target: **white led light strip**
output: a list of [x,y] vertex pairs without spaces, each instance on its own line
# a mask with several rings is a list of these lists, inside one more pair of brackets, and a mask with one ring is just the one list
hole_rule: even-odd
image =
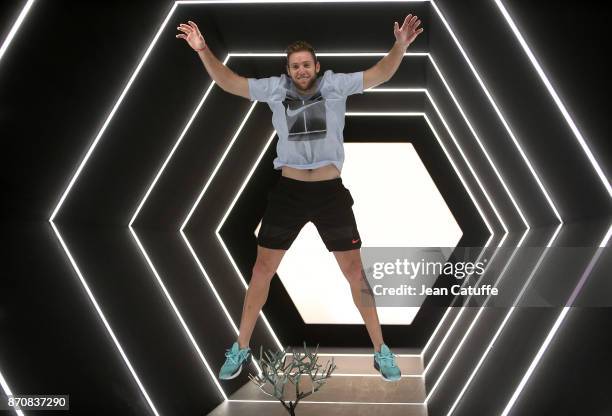
[[[256,102],[251,105],[251,106],[245,117],[243,119],[236,133],[226,148],[195,202],[186,217],[180,229],[180,232],[189,248],[195,260],[203,273],[206,273],[204,268],[192,247],[191,246],[188,239],[183,230],[184,230],[198,205],[204,196],[208,188],[214,179],[224,160],[236,141],[239,135],[255,107]],[[279,349],[283,350],[283,346],[274,332],[263,312],[264,311],[260,311],[260,315],[277,345]],[[233,268],[237,271],[245,290],[248,288],[248,285],[238,270],[238,269],[234,262],[232,261]],[[227,312],[227,316],[231,323],[235,331],[236,335],[239,335],[239,330]],[[223,249],[227,250],[222,241],[221,241]],[[228,57],[226,61],[229,60],[230,54]],[[227,311],[225,307],[223,309]]]
[[[478,312],[467,329],[458,345],[435,382],[432,388],[425,399],[425,403],[427,403],[433,395],[444,376],[449,369],[458,353],[468,337],[479,318],[490,298],[488,296],[482,306],[480,306]],[[519,242],[497,278],[493,287],[497,287],[498,283],[502,280],[513,259],[529,231],[530,230],[525,230]],[[445,338],[436,351],[436,352],[425,369],[424,375],[426,375],[439,351],[441,350],[447,337]],[[454,327],[461,317],[463,313],[469,306],[463,306],[451,326],[452,329]],[[472,296],[472,295],[470,295],[466,302],[467,305]],[[479,283],[484,277],[484,273],[478,281]],[[451,331],[449,328],[449,334]]]
[[137,77],[165,27],[176,9],[176,4],[174,4],[165,19],[160,26],[158,30],[137,67],[128,81],[113,108],[107,117],[103,125],[76,171],[60,199],[49,220],[53,221],[59,211],[70,191],[74,185],[82,170],[86,164],[98,143],[114,116],[131,86]]
[[[13,394],[9,386],[1,372],[0,373],[0,384],[4,392],[5,396],[9,396]],[[15,408],[15,412],[20,416],[24,416],[24,413],[20,410],[16,410]]]
[[[35,0],[28,0],[25,5],[22,9],[17,19],[13,25],[2,45],[0,48],[0,60],[1,60],[12,41],[19,29]],[[9,386],[1,372],[0,373],[0,384],[6,396],[13,395],[13,394]],[[24,416],[23,410],[15,410],[16,414],[20,416]]]
[[[132,226],[149,196],[175,152],[202,106],[209,95],[215,83],[212,81],[198,105],[180,135],[177,141],[171,150],[165,161],[159,170],[133,215],[128,226],[129,229],[139,248],[146,260],[149,267],[154,274],[165,296],[180,322],[182,327],[196,352],[225,401],[228,398],[203,354],[189,328],[179,311],[147,253],[144,247],[140,241],[135,230]],[[229,314],[215,288],[205,270],[203,274],[208,284],[220,305],[227,318],[231,321]],[[225,65],[229,56],[223,62]],[[259,368],[255,362],[256,367]]]
[[[196,208],[203,197],[206,191],[212,182],[217,172],[220,168],[224,159],[242,131],[243,128],[255,107],[256,103],[253,103],[250,108],[227,147],[220,160],[213,171],[205,185],[185,219],[179,231],[189,250],[201,271],[205,276],[215,294],[216,298],[220,303],[236,335],[239,335],[239,330],[230,315],[213,285],[201,262],[192,247],[186,235],[183,231]],[[262,311],[259,312],[278,345],[279,349],[284,349],[278,340]],[[251,360],[256,367],[259,373],[261,373],[261,369],[257,364],[254,357],[252,355]],[[247,287],[246,282],[243,281],[245,288]]]
[[[462,117],[486,158],[488,162],[512,203],[514,207],[527,229],[531,228],[526,218],[499,171],[484,146],[468,118],[459,103],[449,86],[446,80],[434,59],[432,55],[428,55],[433,66],[445,87],[448,93],[451,97]],[[499,245],[503,244],[503,238]],[[506,232],[504,239],[505,239],[508,233]]]
[[114,343],[124,362],[138,386],[152,412],[157,416],[159,415],[157,410],[140,380],[106,318],[103,313],[71,254],[58,229],[53,221],[59,212],[63,204],[106,129],[122,102],[132,84],[136,78],[170,18],[176,8],[175,3],[162,23],[133,74],[126,85],[110,113],[107,117],[104,123],[62,195],[52,214],[49,219],[50,224],[62,246],[70,262],[104,326]]
[[553,243],[560,231],[563,225],[559,224],[554,231],[552,236],[529,276],[512,306],[504,318],[502,322],[470,375],[447,414],[447,416],[452,414],[458,405],[465,392],[478,371],[484,362],[489,353],[492,349],[495,343],[515,309],[532,280]]
[[290,4],[295,3],[382,3],[386,2],[393,3],[424,3],[431,0],[192,0],[194,1],[185,0],[175,1],[176,4],[183,5],[210,4],[273,4],[286,3]]
[[[380,377],[380,374],[367,374],[357,373],[353,374],[339,373],[334,373],[330,375],[332,376],[330,377]],[[401,378],[423,378],[425,377],[421,374],[403,374],[402,373]],[[396,357],[400,355],[395,354]]]
[[[319,353],[318,356],[323,357],[323,356],[338,357],[372,357],[371,353],[367,354],[363,353]],[[422,354],[394,354],[395,356],[402,357],[416,357],[420,358]],[[287,352],[286,356],[292,356],[292,354]]]
[[[311,401],[306,399],[299,402],[301,404],[323,404],[346,405],[384,405],[407,406],[424,406],[424,403],[414,402],[362,402],[340,401],[336,402],[326,401]],[[273,403],[278,404],[278,400],[260,400],[238,399],[229,399],[228,402],[236,402],[259,403]]]
[[82,285],[106,329],[135,381],[153,413],[158,416],[159,415],[154,405],[136,373],[114,333],[111,327],[98,304],[95,298],[78,267],[68,248],[60,234],[59,230],[51,220],[50,223],[54,231],[64,250],[80,280]]
[[[452,413],[475,375],[501,332],[513,311],[515,307],[512,307],[493,337],[490,343],[457,398],[449,412],[448,415]],[[452,355],[449,361],[436,381],[432,389],[426,399],[426,404],[431,397],[462,346],[466,340],[488,301],[488,299],[480,309]],[[514,303],[515,305],[519,300],[531,281],[548,250],[557,236],[563,224],[558,224],[548,244],[546,249],[540,257],[528,279],[522,288]],[[464,311],[466,311],[464,306],[456,317],[443,340],[430,361],[424,372],[425,375],[448,337]],[[496,287],[513,258],[510,259],[501,273],[495,284]],[[523,235],[517,247],[521,245],[527,234],[527,230]]]
[[556,207],[538,176],[520,145],[490,93],[470,60],[464,50],[456,36],[434,1],[432,0],[431,3],[440,18],[444,24],[455,43],[481,87],[512,140],[523,159],[529,170],[549,204],[552,210],[560,223],[564,223]]
[[0,61],[5,53],[15,36],[22,24],[24,20],[31,8],[35,0],[28,0],[25,5],[22,9],[18,17],[12,27],[2,45],[0,48]]
[[495,2],[506,21],[510,27],[543,83],[572,131],[576,139],[582,148],[609,195],[612,199],[612,187],[591,151],[582,135],[578,129],[572,118],[541,67],[536,58],[530,49],[516,25],[501,1],[502,0],[495,0]]
[[139,248],[145,257],[147,263],[153,272],[165,296],[181,325],[201,361],[204,365],[215,384],[226,401],[227,397],[218,381],[209,364],[205,358],[195,339],[183,318],[176,305],[169,293],[163,282],[141,243],[134,229],[130,225],[129,229]]
[[[421,356],[424,356],[426,352],[432,343],[439,330],[446,320],[454,305],[452,302],[447,308],[444,314],[431,335],[427,343],[421,352]],[[450,335],[457,320],[454,320],[441,341],[441,342],[429,361],[428,364],[430,364],[439,352],[442,346]],[[501,242],[495,249],[493,254],[490,258],[488,264],[484,268],[483,273],[487,271],[489,266],[496,256],[501,247]],[[481,250],[481,251],[476,259],[477,264],[485,253],[485,249]],[[485,247],[487,247],[493,236],[492,234],[487,241]],[[475,273],[473,272],[466,277],[465,282]],[[508,234],[505,234],[501,241],[503,241]]]
[[[425,367],[423,374],[427,373],[442,350],[448,339],[453,332],[454,328],[458,322],[465,308],[463,306],[449,327],[444,336]],[[489,260],[479,280],[480,282],[484,277],[486,272],[495,259],[501,247],[498,246]],[[452,303],[447,308],[446,312],[439,324],[440,325],[445,322],[445,320],[449,313],[452,307],[457,307]],[[474,273],[473,271],[465,278],[462,286],[466,284]],[[421,353],[424,354],[429,344],[429,342]],[[484,250],[477,259],[476,262],[479,261],[484,252]],[[429,341],[433,340],[433,334]]]
[[[497,330],[495,334],[459,394],[447,415],[451,414],[458,404],[464,393],[484,361],[486,357],[492,348],[495,342],[503,330],[507,322],[516,307],[512,306]],[[489,299],[488,297],[485,302],[481,307],[451,357],[449,361],[428,395],[426,402],[430,399],[447,370],[452,363],[484,309]],[[562,224],[558,224],[544,251],[540,256],[533,269],[513,304],[517,305],[536,272],[560,231]],[[512,258],[511,258],[494,285],[495,288],[501,280]],[[453,327],[465,309],[466,308],[462,308],[452,325]],[[527,233],[526,232],[516,248],[520,246]],[[424,373],[427,373],[428,368],[426,368]],[[449,332],[453,331],[450,328]]]
[[[502,412],[501,416],[507,416],[511,410],[537,366],[564,320],[571,307],[572,306],[565,306],[557,318],[531,363],[515,390],[509,401]],[[608,229],[595,254],[592,258],[567,302],[568,305],[572,305],[580,292],[584,284],[588,278],[591,272],[608,243],[612,234],[612,223]]]

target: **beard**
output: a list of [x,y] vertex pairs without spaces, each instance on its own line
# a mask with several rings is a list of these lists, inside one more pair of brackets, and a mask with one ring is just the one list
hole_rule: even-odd
[[295,86],[298,90],[307,91],[311,89],[314,85],[315,84],[317,79],[317,75],[316,75],[309,77],[308,84],[304,87],[302,87],[298,80],[294,79],[293,81]]

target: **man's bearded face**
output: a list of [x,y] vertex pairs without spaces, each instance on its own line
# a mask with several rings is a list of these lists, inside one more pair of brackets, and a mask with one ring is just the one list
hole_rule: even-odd
[[307,51],[299,51],[292,53],[289,57],[288,74],[292,79],[297,89],[305,91],[310,89],[316,81],[320,66],[319,61],[315,64],[313,55]]

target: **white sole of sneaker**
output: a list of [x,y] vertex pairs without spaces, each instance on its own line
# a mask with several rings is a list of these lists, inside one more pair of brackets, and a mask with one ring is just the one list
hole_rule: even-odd
[[222,380],[230,380],[235,378],[240,374],[242,369],[242,365],[241,365],[234,375],[231,376],[226,378],[219,378]]
[[389,382],[392,383],[400,381],[401,378],[399,379],[394,380],[385,378],[381,373],[381,377],[385,382]]

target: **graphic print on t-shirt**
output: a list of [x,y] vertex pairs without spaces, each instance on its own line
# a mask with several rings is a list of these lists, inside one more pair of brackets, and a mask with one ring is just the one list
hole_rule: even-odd
[[322,139],[326,137],[327,130],[326,121],[325,99],[322,97],[320,92],[305,100],[301,98],[291,91],[287,91],[286,97],[283,102],[287,124],[289,141],[305,141]]

